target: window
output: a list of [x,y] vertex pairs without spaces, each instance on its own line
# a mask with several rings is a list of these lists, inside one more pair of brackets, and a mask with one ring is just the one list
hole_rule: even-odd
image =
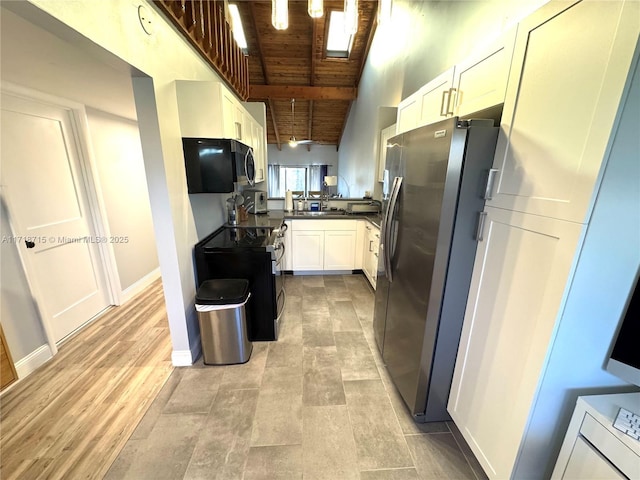
[[272,198],[280,198],[284,197],[287,190],[304,192],[304,196],[309,196],[309,192],[321,191],[323,186],[323,179],[327,174],[329,165],[286,166],[280,165],[268,165],[268,196]]
[[353,39],[353,35],[345,32],[345,19],[343,11],[331,11],[329,19],[329,25],[326,46],[326,56],[330,58],[348,58],[350,53]]

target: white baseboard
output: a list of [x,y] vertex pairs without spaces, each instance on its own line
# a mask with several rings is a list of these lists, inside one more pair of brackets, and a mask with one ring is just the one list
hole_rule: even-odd
[[49,345],[43,345],[25,357],[16,362],[15,367],[19,379],[23,379],[53,357]]
[[141,292],[150,285],[161,276],[160,268],[158,267],[124,290],[122,291],[121,298],[121,304],[123,304],[134,297]]
[[199,357],[201,353],[201,347],[200,336],[198,335],[196,339],[192,343],[190,346],[190,350],[172,350],[172,362],[173,366],[177,367],[184,366],[191,366]]

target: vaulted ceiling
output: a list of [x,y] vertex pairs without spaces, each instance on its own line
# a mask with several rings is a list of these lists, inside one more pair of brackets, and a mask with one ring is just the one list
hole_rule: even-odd
[[[298,139],[310,139],[319,144],[339,145],[352,101],[356,98],[357,89],[376,26],[377,0],[359,0],[358,30],[354,38],[349,58],[327,58],[325,52],[329,13],[333,10],[343,10],[344,2],[340,0],[324,0],[325,13],[321,18],[313,19],[307,14],[307,0],[289,0],[289,27],[285,30],[276,30],[271,23],[271,1],[237,1],[248,46],[249,72],[249,101],[264,101],[267,106],[267,143],[280,145],[287,142],[293,134]],[[295,99],[295,126],[292,121],[291,99]]]

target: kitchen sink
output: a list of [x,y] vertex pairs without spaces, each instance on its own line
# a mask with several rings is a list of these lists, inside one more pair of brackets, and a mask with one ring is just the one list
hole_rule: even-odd
[[296,216],[340,216],[345,215],[345,211],[343,210],[337,210],[333,211],[329,210],[324,210],[326,211],[300,211],[296,212]]

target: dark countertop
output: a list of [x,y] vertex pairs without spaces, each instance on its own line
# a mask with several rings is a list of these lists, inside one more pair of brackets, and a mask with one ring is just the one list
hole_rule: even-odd
[[366,219],[374,225],[380,228],[381,224],[381,215],[355,214],[345,214],[339,213],[331,214],[331,211],[318,215],[308,215],[309,212],[300,212],[296,211],[288,212],[281,210],[271,210],[267,213],[263,214],[249,214],[248,219],[239,223],[236,227],[254,227],[275,228],[279,227],[283,220],[295,219],[298,220],[302,219],[306,220],[329,219]]

